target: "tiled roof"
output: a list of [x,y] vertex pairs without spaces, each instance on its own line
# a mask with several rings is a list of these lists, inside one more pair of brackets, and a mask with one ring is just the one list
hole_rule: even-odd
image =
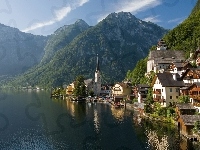
[[87,85],[91,84],[93,81],[93,79],[86,79],[88,80],[84,80],[84,83]]
[[148,88],[151,87],[147,84],[138,84],[137,87],[140,88]]
[[200,68],[188,68],[183,74],[181,78],[184,79],[188,79],[186,78],[192,79],[193,78],[192,74],[191,76],[187,76],[190,71],[200,76]]
[[178,50],[152,50],[154,51],[150,51],[148,58],[149,59],[155,59],[153,60],[158,59],[162,59],[160,60],[164,59],[163,60],[168,58],[169,60],[169,57],[172,61],[179,60],[185,60],[184,53],[184,51]]
[[194,125],[196,121],[200,121],[200,115],[181,115],[180,118],[182,118],[185,125]]
[[192,104],[188,103],[179,103],[175,105],[177,106],[179,110],[184,109],[196,109]]
[[163,87],[184,87],[185,86],[183,81],[178,81],[174,80],[172,74],[167,72],[163,72],[165,73],[157,73],[157,76]]

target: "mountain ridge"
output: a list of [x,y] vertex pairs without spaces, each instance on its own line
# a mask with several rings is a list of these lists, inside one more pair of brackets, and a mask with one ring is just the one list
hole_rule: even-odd
[[[160,38],[168,31],[161,27],[155,24],[138,19],[130,13],[124,12],[118,13],[113,13],[109,15],[95,26],[89,27],[79,34],[76,35],[69,43],[65,44],[60,48],[50,57],[51,59],[42,65],[39,65],[20,76],[10,83],[14,85],[20,85],[24,86],[26,82],[33,86],[37,85],[42,86],[46,86],[50,87],[72,82],[77,75],[83,75],[87,78],[93,78],[96,65],[96,54],[98,54],[100,60],[100,64],[102,76],[104,82],[113,82],[122,80],[127,70],[133,67],[139,59],[144,57],[147,55],[150,48],[153,44],[157,43]],[[59,39],[60,34],[55,34],[51,36],[55,39]],[[64,38],[64,34],[60,42],[65,42]]]

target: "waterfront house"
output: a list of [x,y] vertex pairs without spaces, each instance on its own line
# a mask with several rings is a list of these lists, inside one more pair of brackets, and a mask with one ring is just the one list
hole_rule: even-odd
[[159,72],[163,72],[169,69],[170,64],[173,62],[185,62],[184,51],[178,50],[169,50],[168,51],[167,46],[164,41],[165,40],[160,40],[157,45],[157,49],[155,50],[150,51],[149,56],[148,54],[147,67],[147,73],[151,73],[149,72],[154,71],[155,73]]
[[195,108],[197,108],[197,109],[200,113],[200,82],[196,82],[187,87],[187,89],[185,89],[184,93],[187,93],[190,98],[190,102],[192,103]]
[[135,99],[136,97],[138,99],[138,103],[144,103],[146,99],[148,92],[148,88],[149,90],[150,86],[146,84],[137,84],[134,90]]
[[112,95],[115,96],[120,96],[127,97],[127,95],[130,95],[132,91],[132,87],[130,83],[126,83],[120,82],[122,83],[116,83],[112,88]]
[[112,86],[114,85],[110,84],[102,84],[101,89],[101,91],[100,95],[103,96],[107,96],[111,97],[112,93]]
[[189,135],[193,135],[193,131],[192,130],[194,127],[196,121],[200,121],[200,115],[180,115],[179,119],[178,120],[178,126],[181,134],[186,135],[186,136]]
[[190,103],[178,103],[177,102],[175,111],[179,118],[181,115],[194,115],[196,111],[196,108]]
[[169,106],[170,103],[177,102],[178,98],[180,95],[180,88],[185,86],[183,81],[181,81],[179,80],[180,76],[177,73],[173,74],[166,72],[162,73],[157,73],[153,80],[152,84],[153,90],[153,100],[156,102],[160,102],[161,104],[161,106]]
[[70,84],[66,87],[66,95],[72,95],[73,91],[75,87],[75,83],[74,82]]

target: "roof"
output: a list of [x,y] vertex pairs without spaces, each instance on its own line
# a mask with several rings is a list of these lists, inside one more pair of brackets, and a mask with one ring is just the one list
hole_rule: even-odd
[[184,79],[185,77],[185,79],[189,77],[190,78],[192,79],[193,78],[193,74],[189,74],[191,75],[187,74],[191,71],[193,73],[195,73],[200,76],[200,68],[188,68],[183,74],[181,78]]
[[93,79],[87,79],[83,81],[85,82],[84,83],[87,85],[88,85],[93,82]]
[[192,109],[196,110],[196,109],[192,104],[188,103],[178,103],[177,105],[176,103],[176,108],[177,106],[179,110],[182,110],[185,109],[183,110],[187,109],[191,110]]
[[118,84],[122,87],[124,88],[131,87],[131,84],[130,83],[126,83],[120,82],[121,83],[116,83],[114,86],[117,84]]
[[148,58],[149,59],[159,60],[157,59],[163,60],[167,59],[172,61],[179,60],[185,60],[184,53],[184,51],[178,50],[152,50],[154,51],[150,51]]
[[194,125],[196,121],[200,121],[200,115],[180,115],[180,118],[182,118],[184,123],[184,125]]
[[173,79],[173,75],[172,74],[167,72],[162,72],[164,73],[157,73],[157,77],[164,88],[165,87],[184,87],[185,86],[183,81],[178,81]]
[[137,87],[140,88],[148,88],[151,87],[147,84],[137,84]]

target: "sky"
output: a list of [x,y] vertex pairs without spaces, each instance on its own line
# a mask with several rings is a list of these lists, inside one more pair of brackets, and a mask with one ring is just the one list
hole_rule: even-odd
[[65,25],[73,24],[75,22],[79,19],[82,19],[91,26],[96,25],[100,21],[104,19],[108,14],[115,12],[130,12],[138,18],[145,21],[149,21],[154,23],[166,29],[172,29],[175,27],[187,18],[191,12],[197,1],[198,0],[0,0],[0,23],[9,26],[17,28],[23,32],[31,33],[37,35],[49,35],[53,33],[59,28]]

